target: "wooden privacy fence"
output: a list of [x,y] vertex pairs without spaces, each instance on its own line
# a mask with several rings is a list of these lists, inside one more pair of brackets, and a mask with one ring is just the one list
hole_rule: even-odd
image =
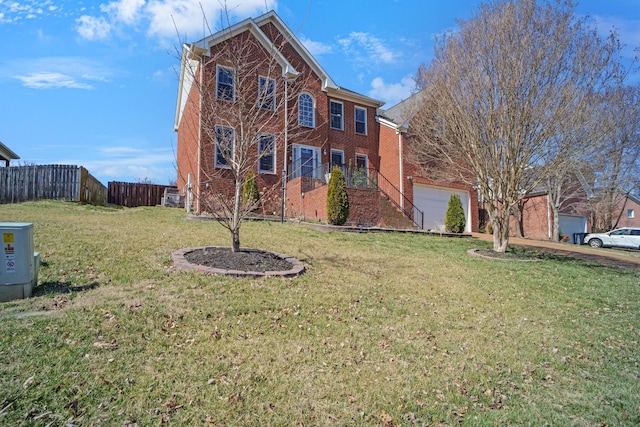
[[175,189],[175,186],[169,186],[153,184],[118,182],[108,182],[108,203],[114,204],[127,207],[150,206],[154,206],[161,205],[165,190],[166,188]]
[[50,199],[63,200],[101,205],[105,205],[107,200],[107,188],[94,177],[83,167],[72,165],[33,165],[29,166],[8,167],[0,168],[0,204],[14,203],[44,199]]

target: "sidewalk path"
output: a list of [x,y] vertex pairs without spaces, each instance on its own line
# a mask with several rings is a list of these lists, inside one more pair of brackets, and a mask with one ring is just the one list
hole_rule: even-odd
[[[508,245],[512,245],[551,252],[557,254],[598,263],[605,265],[612,265],[636,270],[640,271],[640,250],[634,250],[616,249],[600,248],[596,249],[586,245],[579,245],[571,244],[511,237]],[[492,242],[493,240],[492,235],[483,233],[472,233],[472,236],[477,239]]]

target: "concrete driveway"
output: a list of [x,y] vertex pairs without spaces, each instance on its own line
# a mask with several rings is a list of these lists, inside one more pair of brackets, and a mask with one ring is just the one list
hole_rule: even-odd
[[[613,249],[605,248],[594,249],[587,245],[578,245],[565,243],[561,243],[511,237],[508,244],[523,247],[550,252],[574,258],[582,259],[606,265],[612,265],[636,270],[640,271],[640,250]],[[482,240],[492,242],[493,238],[491,234],[477,233],[472,233],[473,237]]]

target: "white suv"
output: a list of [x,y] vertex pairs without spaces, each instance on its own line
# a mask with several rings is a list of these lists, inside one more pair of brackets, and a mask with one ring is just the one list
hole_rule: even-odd
[[626,227],[614,230],[605,233],[599,233],[589,234],[585,237],[584,242],[594,248],[607,247],[615,247],[640,249],[640,228]]

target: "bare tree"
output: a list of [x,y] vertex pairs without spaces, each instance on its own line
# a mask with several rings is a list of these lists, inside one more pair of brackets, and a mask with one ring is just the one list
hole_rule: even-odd
[[[192,169],[197,171],[200,188],[194,194],[199,195],[199,205],[230,232],[233,252],[240,250],[240,230],[243,220],[258,207],[257,203],[270,203],[273,208],[284,183],[279,170],[286,168],[286,143],[291,134],[304,132],[297,126],[297,97],[309,78],[306,73],[297,71],[282,54],[288,47],[288,40],[281,34],[274,30],[266,37],[251,31],[245,31],[237,34],[230,33],[213,46],[185,45],[183,52],[183,66],[193,83],[186,107],[194,110],[199,118],[191,123],[184,122],[198,141],[197,151],[181,154],[191,159]],[[257,172],[261,196],[258,202],[242,198],[243,186],[249,174]]]
[[603,102],[606,107],[602,109],[600,117],[600,125],[610,130],[600,142],[595,150],[585,163],[587,170],[586,175],[594,196],[591,200],[592,224],[594,231],[607,231],[617,227],[623,211],[626,198],[631,194],[637,194],[640,189],[640,114],[640,85],[619,88],[606,94]]
[[[482,4],[471,19],[459,22],[459,31],[446,35],[437,42],[434,59],[430,65],[421,67],[417,76],[418,88],[424,92],[424,102],[411,124],[418,141],[413,150],[421,164],[476,187],[485,203],[493,229],[494,251],[505,252],[508,245],[510,216],[521,198],[545,179],[551,171],[575,152],[576,138],[566,137],[584,126],[584,114],[575,114],[617,76],[617,55],[619,46],[615,38],[603,39],[582,19],[576,18],[572,1],[539,2],[535,0],[497,0]],[[525,171],[532,174],[524,181]]]

